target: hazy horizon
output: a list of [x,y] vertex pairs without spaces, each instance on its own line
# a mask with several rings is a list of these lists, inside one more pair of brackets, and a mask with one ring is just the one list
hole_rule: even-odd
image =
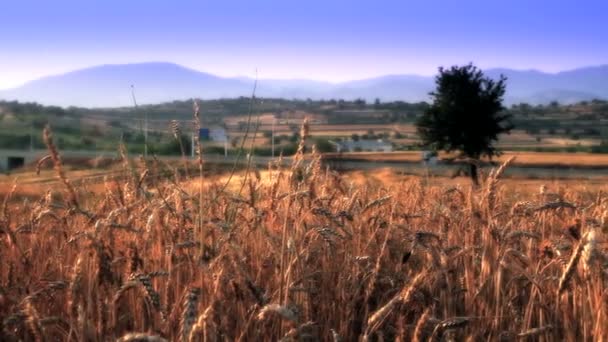
[[[11,90],[24,85],[30,82],[51,77],[61,76],[70,73],[107,66],[119,66],[163,64],[174,65],[195,71],[225,78],[240,79],[256,79],[255,71],[250,75],[229,75],[225,76],[206,70],[200,70],[196,68],[168,61],[141,61],[143,62],[119,63],[106,63],[87,66],[77,69],[66,70],[65,72],[60,72],[41,76],[37,78],[25,81],[14,86],[4,88],[0,88],[0,90]],[[259,80],[271,81],[275,80],[280,81],[310,81],[338,85],[342,83],[361,81],[378,78],[394,76],[431,77],[436,75],[438,71],[436,68],[435,72],[426,74],[418,73],[401,73],[397,72],[386,74],[373,75],[363,78],[356,78],[333,81],[329,80],[301,77],[266,77],[258,74]],[[533,68],[524,69],[510,68],[499,66],[487,68],[484,70],[499,70],[504,69],[519,72],[536,72],[551,75],[573,71],[580,69],[608,66],[608,63],[604,64],[582,66],[577,68],[552,71],[546,71]],[[452,65],[445,65],[442,67],[449,67]]]
[[131,64],[152,61],[168,62],[223,77],[253,77],[257,68],[260,79],[307,79],[334,83],[388,75],[405,74],[427,76],[435,74],[437,67],[473,62],[483,69],[502,68],[539,71],[552,73],[608,63],[608,4],[598,1],[539,1],[532,3],[521,0],[489,4],[478,0],[453,2],[433,1],[403,3],[395,1],[343,1],[325,2],[315,1],[293,4],[276,1],[204,3],[192,1],[178,1],[158,3],[137,1],[123,2],[112,0],[94,4],[71,0],[60,0],[51,2],[27,0],[4,4],[4,16],[0,18],[0,39],[3,51],[0,55],[0,89],[14,88],[34,79],[104,64]]

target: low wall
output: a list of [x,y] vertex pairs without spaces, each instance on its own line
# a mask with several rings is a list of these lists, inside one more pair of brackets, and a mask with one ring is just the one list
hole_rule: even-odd
[[0,172],[5,172],[9,171],[9,158],[13,157],[22,158],[24,159],[24,163],[27,164],[35,161],[40,157],[44,156],[45,152],[44,150],[32,150],[34,151],[26,150],[20,150],[0,149]]

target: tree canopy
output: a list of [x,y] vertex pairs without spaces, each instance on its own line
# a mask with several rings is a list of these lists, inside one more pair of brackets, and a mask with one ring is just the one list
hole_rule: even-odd
[[[513,127],[509,120],[511,116],[504,111],[503,100],[506,88],[506,79],[502,74],[498,81],[485,76],[481,70],[471,64],[464,66],[454,66],[448,69],[439,68],[439,73],[436,79],[436,90],[430,94],[433,101],[416,123],[418,132],[424,144],[431,147],[435,150],[443,150],[448,152],[459,151],[461,156],[476,159],[486,156],[490,158],[499,154],[494,144],[501,133],[508,133]],[[476,183],[476,167],[471,163],[471,176]]]

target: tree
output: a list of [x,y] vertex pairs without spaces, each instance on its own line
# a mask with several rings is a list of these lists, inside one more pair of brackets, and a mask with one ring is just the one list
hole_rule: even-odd
[[333,152],[335,151],[334,145],[327,139],[319,138],[318,137],[315,141],[316,148],[318,152],[322,153]]
[[239,142],[239,138],[235,137],[236,138],[231,139],[230,143],[232,148],[236,148],[237,147]]
[[[513,127],[510,121],[511,116],[504,112],[504,107],[502,103],[506,86],[506,78],[501,75],[500,79],[496,81],[484,76],[483,72],[471,64],[462,67],[454,66],[448,69],[439,68],[439,74],[436,78],[436,90],[430,94],[433,99],[432,104],[416,122],[417,130],[424,144],[429,146],[436,150],[444,150],[448,152],[459,151],[459,157],[466,157],[476,160],[484,156],[490,158],[500,154],[494,145],[501,133],[509,133]],[[474,184],[478,185],[477,168],[475,161],[469,161],[471,178]]]
[[365,99],[359,98],[354,101],[355,105],[359,108],[361,108],[365,107],[366,103]]

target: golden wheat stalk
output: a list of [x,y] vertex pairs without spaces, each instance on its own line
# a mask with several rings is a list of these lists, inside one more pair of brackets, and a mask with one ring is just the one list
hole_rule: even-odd
[[569,261],[559,280],[558,291],[558,295],[564,291],[568,285],[573,275],[575,274],[577,266],[583,251],[586,244],[586,238],[584,236],[578,244],[576,248],[573,252]]
[[370,336],[375,331],[376,331],[392,310],[394,306],[400,303],[408,303],[412,298],[412,296],[421,282],[425,279],[426,273],[423,272],[416,275],[409,285],[402,288],[402,290],[384,305],[370,315],[367,321],[367,329],[365,335]]
[[144,333],[129,333],[117,339],[117,342],[167,342],[169,341],[157,335],[153,335]]
[[52,133],[51,129],[49,125],[46,125],[43,131],[43,139],[48,149],[49,149],[50,155],[54,163],[54,166],[58,177],[65,186],[66,190],[68,194],[69,203],[75,207],[80,208],[79,204],[77,199],[76,192],[68,178],[66,177],[61,156],[58,151],[53,141]]

